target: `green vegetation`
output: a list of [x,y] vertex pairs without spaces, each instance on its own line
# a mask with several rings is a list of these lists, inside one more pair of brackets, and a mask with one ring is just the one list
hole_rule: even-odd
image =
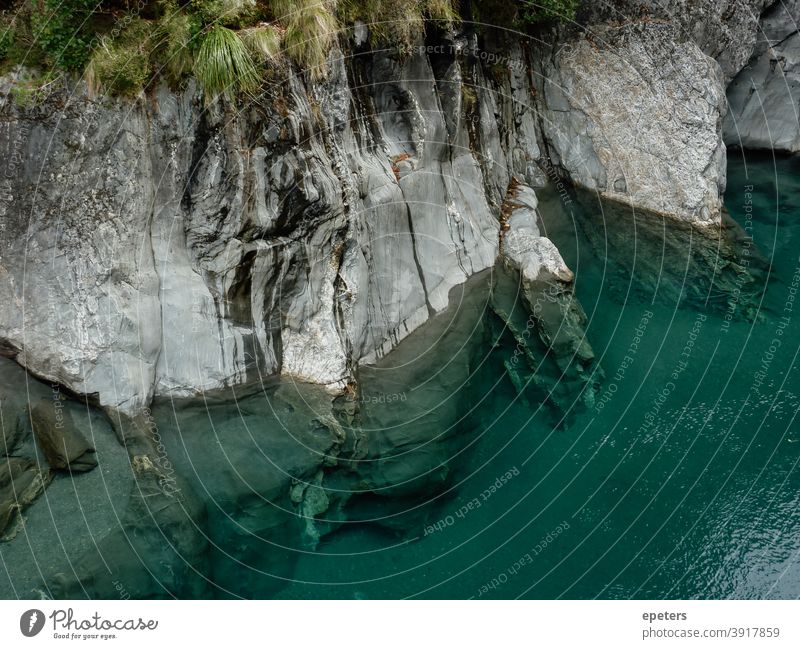
[[566,22],[574,20],[580,0],[474,0],[474,14],[477,22],[509,29],[525,30],[542,23],[557,21]]
[[195,75],[206,93],[214,95],[222,93],[230,96],[234,90],[252,91],[258,86],[258,74],[249,52],[241,38],[234,30],[215,24],[204,37],[195,58],[194,67]]
[[426,19],[441,29],[448,29],[460,23],[460,17],[456,8],[457,0],[340,0],[339,13],[343,22],[350,24],[359,20],[369,25],[371,42],[375,47],[410,46],[423,28]]
[[144,88],[150,77],[149,55],[152,45],[153,34],[151,25],[144,20],[136,19],[115,39],[101,37],[86,68],[85,76],[91,92],[95,93],[101,91],[121,96],[135,96]]
[[294,9],[286,19],[286,32],[284,36],[284,45],[287,56],[302,68],[307,70],[312,78],[317,79],[323,77],[328,53],[336,40],[338,29],[338,24],[334,15],[318,0],[294,0],[292,4]]
[[180,11],[174,0],[166,0],[161,6],[162,14],[154,32],[154,45],[151,56],[161,65],[158,70],[172,86],[178,86],[192,71],[194,60],[193,52],[202,28],[202,23],[197,17]]
[[533,2],[523,1],[519,16],[520,22],[524,25],[533,25],[541,22],[554,21],[570,21],[574,19],[579,2],[579,0],[537,0]]
[[282,47],[282,36],[279,30],[273,25],[266,24],[241,31],[244,42],[255,61],[278,63]]
[[90,28],[91,18],[96,0],[41,0],[36,7],[31,7],[29,15],[29,25],[32,48],[40,50],[50,67],[68,70],[80,70],[86,63],[90,54],[90,46],[93,36]]
[[[360,20],[369,25],[372,44],[377,47],[409,46],[417,41],[426,23],[444,31],[459,25],[458,0],[143,0],[139,4],[128,0],[14,0],[12,8],[0,13],[0,73],[20,63],[28,69],[19,94],[36,98],[63,75],[83,72],[91,91],[134,98],[159,77],[178,87],[193,74],[208,97],[224,94],[230,98],[238,92],[254,92],[269,69],[281,67],[284,59],[294,62],[312,80],[325,76],[328,53],[339,37],[341,26]],[[474,0],[477,16],[485,16],[484,22],[508,21],[516,27],[533,25],[539,22],[573,17],[579,0]]]

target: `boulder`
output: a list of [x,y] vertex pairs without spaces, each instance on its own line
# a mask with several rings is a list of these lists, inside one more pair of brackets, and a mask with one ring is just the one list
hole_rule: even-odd
[[574,183],[608,198],[680,220],[707,225],[719,223],[726,175],[726,150],[718,129],[725,110],[724,79],[717,64],[690,40],[681,37],[679,28],[669,23],[638,21],[622,25],[600,25],[557,44],[551,56],[542,57],[542,127],[551,163],[565,170]]

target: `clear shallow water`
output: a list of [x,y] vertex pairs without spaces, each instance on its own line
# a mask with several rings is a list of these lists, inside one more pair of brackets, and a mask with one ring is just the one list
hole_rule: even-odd
[[462,425],[476,446],[460,465],[459,487],[429,506],[427,520],[405,535],[391,535],[373,525],[346,525],[298,560],[290,583],[277,597],[684,598],[800,596],[800,472],[799,380],[795,363],[800,343],[800,312],[783,311],[798,264],[800,181],[796,161],[748,157],[747,164],[734,153],[730,154],[727,207],[773,264],[757,319],[725,321],[725,308],[679,307],[666,286],[682,280],[682,268],[671,258],[660,260],[665,272],[654,285],[652,275],[640,278],[630,263],[645,254],[649,263],[660,251],[646,246],[598,251],[584,234],[587,227],[601,227],[591,214],[577,218],[577,204],[561,205],[557,197],[543,197],[540,208],[549,232],[576,273],[578,296],[589,318],[588,336],[605,371],[604,408],[576,415],[566,428],[553,427],[553,418],[518,399],[499,362],[511,350],[500,348],[471,375],[472,398],[481,404]]

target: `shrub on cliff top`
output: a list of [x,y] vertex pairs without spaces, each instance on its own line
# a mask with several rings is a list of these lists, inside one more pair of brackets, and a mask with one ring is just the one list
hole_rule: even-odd
[[90,45],[94,35],[90,29],[92,12],[96,4],[95,0],[40,0],[30,7],[30,20],[31,52],[40,51],[51,66],[69,70],[82,70],[90,55]]
[[[41,73],[82,70],[88,65],[87,78],[96,90],[102,88],[114,94],[133,95],[146,86],[152,73],[161,74],[174,86],[194,72],[202,89],[209,94],[233,94],[235,90],[251,91],[257,88],[261,66],[278,64],[282,52],[315,80],[325,75],[328,52],[335,45],[340,22],[347,24],[360,20],[368,25],[373,47],[401,47],[411,45],[421,37],[426,22],[446,30],[459,23],[458,0],[148,0],[134,6],[132,0],[16,0],[13,10],[0,15],[0,62],[7,64],[20,63],[38,68]],[[509,15],[509,27],[574,16],[577,0],[473,0],[477,16],[484,16],[484,22],[497,24]],[[137,37],[130,23],[140,29]]]

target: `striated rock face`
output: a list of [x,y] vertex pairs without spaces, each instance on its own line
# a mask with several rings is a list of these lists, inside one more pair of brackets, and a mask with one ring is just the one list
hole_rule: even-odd
[[[155,395],[184,397],[279,375],[320,384],[337,393],[354,381],[357,366],[376,362],[447,304],[450,289],[494,264],[498,254],[500,209],[512,180],[537,188],[564,171],[574,183],[614,200],[692,223],[719,225],[725,158],[720,129],[724,106],[724,79],[747,51],[746,14],[763,4],[757,0],[717,7],[691,41],[684,24],[659,18],[593,25],[585,35],[558,35],[552,48],[506,45],[499,65],[490,64],[475,35],[459,36],[434,53],[421,44],[407,55],[368,52],[361,34],[345,57],[333,53],[327,82],[308,85],[299,77],[277,78],[258,99],[239,107],[220,102],[205,106],[192,86],[179,94],[162,88],[135,102],[91,101],[82,92],[57,94],[36,110],[7,105],[0,110],[0,297],[7,306],[0,315],[0,350],[36,374],[129,415],[139,414]],[[720,34],[743,50],[721,68],[710,57]],[[605,22],[639,4],[617,3]],[[676,0],[666,11],[684,17],[689,10]]]
[[[290,584],[299,553],[313,551],[322,536],[349,524],[385,526],[397,533],[418,535],[430,510],[424,506],[469,466],[469,448],[479,436],[470,424],[470,415],[487,395],[470,385],[485,362],[490,276],[488,271],[453,289],[450,307],[401,342],[392,355],[358,371],[360,390],[337,398],[320,386],[278,378],[252,394],[226,391],[204,401],[157,401],[149,420],[131,424],[150,428],[153,447],[138,445],[127,472],[134,480],[118,526],[89,543],[68,562],[62,561],[43,573],[42,591],[59,598],[107,597],[120,582],[132,597],[270,596]],[[15,544],[11,550],[18,554],[24,549]],[[125,438],[136,442],[135,431]],[[97,508],[109,511],[108,501]]]
[[[0,338],[6,353],[37,374],[130,415],[140,411],[154,395],[189,396],[200,391],[249,382],[276,373],[340,389],[352,379],[355,365],[382,357],[410,332],[446,306],[449,289],[495,263],[498,222],[486,195],[507,183],[514,164],[505,142],[485,138],[491,167],[479,159],[480,134],[472,136],[462,115],[461,68],[455,60],[438,62],[438,76],[424,53],[402,60],[378,56],[346,65],[335,60],[328,83],[308,89],[296,76],[238,114],[232,106],[214,104],[206,111],[191,89],[178,95],[162,90],[140,104],[95,103],[80,95],[26,114],[6,107],[2,138],[4,191],[0,296],[8,306],[0,318]],[[357,76],[359,92],[354,96],[348,74]]]
[[724,84],[718,66],[691,41],[681,39],[677,28],[667,23],[642,22],[624,26],[599,26],[560,45],[542,65],[542,129],[554,162],[564,168],[576,184],[599,193],[604,197],[691,222],[718,223],[720,216],[721,196],[725,183],[725,149],[719,131],[725,108]]
[[776,3],[761,17],[758,42],[748,64],[736,76],[728,87],[728,98],[730,109],[724,123],[724,136],[726,144],[746,148],[780,150],[794,153],[800,151],[800,115],[797,110],[800,97],[800,35],[797,28],[800,17],[800,4],[795,0],[784,0]]

